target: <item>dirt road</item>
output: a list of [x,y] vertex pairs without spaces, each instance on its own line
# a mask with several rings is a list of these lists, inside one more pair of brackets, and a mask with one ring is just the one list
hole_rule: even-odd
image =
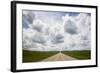
[[50,61],[66,61],[73,60],[77,60],[75,58],[68,56],[62,53],[57,53],[59,54],[54,55],[43,60],[42,59],[43,62]]

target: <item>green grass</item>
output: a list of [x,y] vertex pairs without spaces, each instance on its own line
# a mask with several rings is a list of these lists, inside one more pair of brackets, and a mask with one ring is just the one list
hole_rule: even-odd
[[[22,58],[23,62],[23,63],[34,62],[38,62],[49,57],[54,55],[60,52],[56,51],[31,51],[23,50],[23,55],[22,53],[23,60]],[[87,50],[82,50],[84,51],[62,51],[63,54],[70,56],[77,59],[82,60],[91,59],[91,51]]]
[[75,58],[81,60],[91,59],[91,51],[87,50],[82,50],[84,51],[65,51],[61,52],[64,53],[64,54]]
[[42,60],[53,55],[57,54],[59,52],[55,51],[57,52],[51,51],[31,51],[23,50],[23,55],[22,53],[23,57],[23,63],[28,62],[37,62]]

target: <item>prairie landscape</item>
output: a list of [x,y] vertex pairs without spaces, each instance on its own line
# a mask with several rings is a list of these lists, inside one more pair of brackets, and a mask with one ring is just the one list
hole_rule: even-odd
[[[83,51],[63,51],[61,53],[59,51],[26,51],[26,50],[23,50],[23,62],[44,62],[44,61],[47,62],[47,61],[69,61],[69,60],[87,60],[87,59],[91,59],[91,54],[90,54],[91,52],[89,50],[83,50]],[[66,56],[69,56],[69,57],[66,57]],[[63,55],[65,55],[63,56]],[[60,54],[60,55],[59,55]],[[65,56],[65,57],[64,57]]]
[[38,62],[56,61],[67,61],[82,60],[86,60],[91,59],[91,13],[76,12],[72,12],[54,11],[50,11],[32,10],[23,10],[22,13],[22,48],[22,61],[23,63]]

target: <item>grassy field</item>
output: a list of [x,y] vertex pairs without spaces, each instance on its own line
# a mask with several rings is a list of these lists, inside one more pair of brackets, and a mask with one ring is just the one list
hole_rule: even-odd
[[[60,52],[56,51],[29,51],[23,50],[23,55],[22,53],[23,57],[23,63],[34,62],[38,62],[46,58],[54,55]],[[91,51],[87,50],[83,50],[85,51],[62,51],[63,54],[70,56],[77,59],[82,60],[90,59],[91,57]]]
[[56,54],[59,52],[52,51],[46,52],[48,51],[44,52],[46,51],[29,51],[23,50],[23,63],[30,62],[36,62],[41,61],[41,60]]
[[65,53],[63,54],[68,55],[75,58],[80,60],[91,59],[91,51],[87,50],[82,50],[84,51],[64,51],[61,53]]

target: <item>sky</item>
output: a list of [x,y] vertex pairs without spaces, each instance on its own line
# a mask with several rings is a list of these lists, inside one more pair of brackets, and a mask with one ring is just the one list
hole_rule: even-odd
[[22,23],[23,35],[22,39],[23,37],[23,48],[24,50],[37,51],[60,51],[71,50],[69,51],[74,50],[90,50],[91,48],[91,14],[89,13],[70,12],[50,11],[41,11],[37,10],[39,11],[29,10],[23,10],[22,15]]

